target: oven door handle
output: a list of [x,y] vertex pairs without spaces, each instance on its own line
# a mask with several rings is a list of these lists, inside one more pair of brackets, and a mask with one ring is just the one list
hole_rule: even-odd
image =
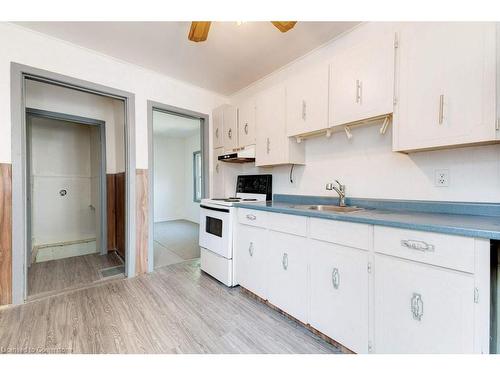
[[212,207],[200,204],[200,208],[201,208],[214,211],[221,212],[229,213],[230,212],[229,209],[219,208]]

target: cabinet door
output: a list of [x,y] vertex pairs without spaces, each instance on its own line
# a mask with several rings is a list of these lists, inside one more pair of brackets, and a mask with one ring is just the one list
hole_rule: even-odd
[[255,101],[253,98],[242,103],[238,108],[238,134],[239,146],[242,147],[250,145],[254,145],[256,141],[255,136]]
[[235,265],[235,277],[237,283],[262,298],[267,299],[266,260],[268,248],[265,240],[267,232],[265,229],[261,228],[238,224],[237,229],[235,251],[234,257]]
[[368,353],[368,324],[369,320],[368,293],[368,274],[367,270],[368,254],[365,250],[359,250],[325,242],[312,240],[310,246],[310,325],[357,353]]
[[486,141],[496,139],[495,121],[495,26],[491,23],[411,23],[404,26],[400,31],[398,52],[399,64],[399,77],[397,103],[395,110],[395,151],[402,151],[441,147]]
[[215,109],[214,108],[212,118],[213,116],[213,148],[218,148],[223,146],[223,108],[219,107]]
[[223,141],[224,151],[232,151],[238,147],[238,138],[237,115],[237,108],[234,106],[230,106],[228,105],[223,107],[223,126],[224,132]]
[[256,122],[257,126],[256,131],[256,166],[269,165],[285,163],[288,159],[288,153],[285,120],[285,89],[283,85],[277,85],[264,91],[257,97],[256,114]]
[[269,234],[269,241],[267,275],[268,285],[268,299],[271,303],[302,322],[307,323],[307,247],[306,238],[270,231]]
[[473,353],[474,347],[474,280],[472,275],[381,255],[375,255],[374,301],[375,317],[375,352],[380,353]]
[[330,125],[335,126],[349,123],[386,114],[393,112],[394,86],[394,34],[385,34],[364,41],[340,52],[336,55],[330,66],[330,96],[329,100],[330,116]]
[[212,190],[211,197],[216,198],[220,198],[225,197],[224,190],[224,163],[218,160],[218,156],[223,155],[223,148],[221,147],[214,150],[213,154],[212,185]]
[[328,124],[328,67],[326,64],[314,67],[288,80],[286,84],[286,116],[287,136],[293,136],[308,133],[327,128]]

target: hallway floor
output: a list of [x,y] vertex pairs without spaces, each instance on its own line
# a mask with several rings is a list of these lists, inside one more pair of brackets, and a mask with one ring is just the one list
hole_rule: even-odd
[[200,257],[200,251],[198,243],[199,238],[199,224],[184,220],[174,220],[154,223],[154,266],[155,268],[177,263],[188,260],[195,259]]
[[324,341],[293,321],[266,305],[257,301],[239,288],[228,288],[199,270],[199,259],[157,269],[152,273],[132,278],[111,281],[92,287],[49,297],[18,306],[0,310],[0,348],[10,352],[28,351],[35,348],[40,352],[61,353],[339,353],[338,349]]
[[63,290],[82,286],[102,280],[103,278],[100,271],[107,268],[122,265],[122,261],[113,251],[105,255],[101,255],[97,253],[60,259],[32,264],[28,271],[28,299],[37,298],[46,294],[50,294],[57,293]]

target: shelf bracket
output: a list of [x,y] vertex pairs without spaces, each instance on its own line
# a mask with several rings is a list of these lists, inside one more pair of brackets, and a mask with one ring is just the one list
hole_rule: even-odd
[[345,126],[344,129],[344,130],[346,134],[346,136],[348,140],[352,139],[353,135],[352,134],[349,126]]
[[299,145],[302,141],[302,138],[298,136],[297,138],[296,136],[296,141]]
[[331,129],[327,129],[325,133],[326,138],[330,138],[332,135],[332,133]]
[[390,116],[386,116],[384,119],[384,120],[380,129],[380,134],[384,135],[385,134],[390,123]]

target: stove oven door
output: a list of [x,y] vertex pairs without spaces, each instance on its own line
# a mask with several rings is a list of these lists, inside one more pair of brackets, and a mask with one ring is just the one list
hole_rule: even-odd
[[232,219],[231,208],[227,207],[205,204],[200,204],[200,211],[199,245],[204,248],[227,259],[232,259]]

